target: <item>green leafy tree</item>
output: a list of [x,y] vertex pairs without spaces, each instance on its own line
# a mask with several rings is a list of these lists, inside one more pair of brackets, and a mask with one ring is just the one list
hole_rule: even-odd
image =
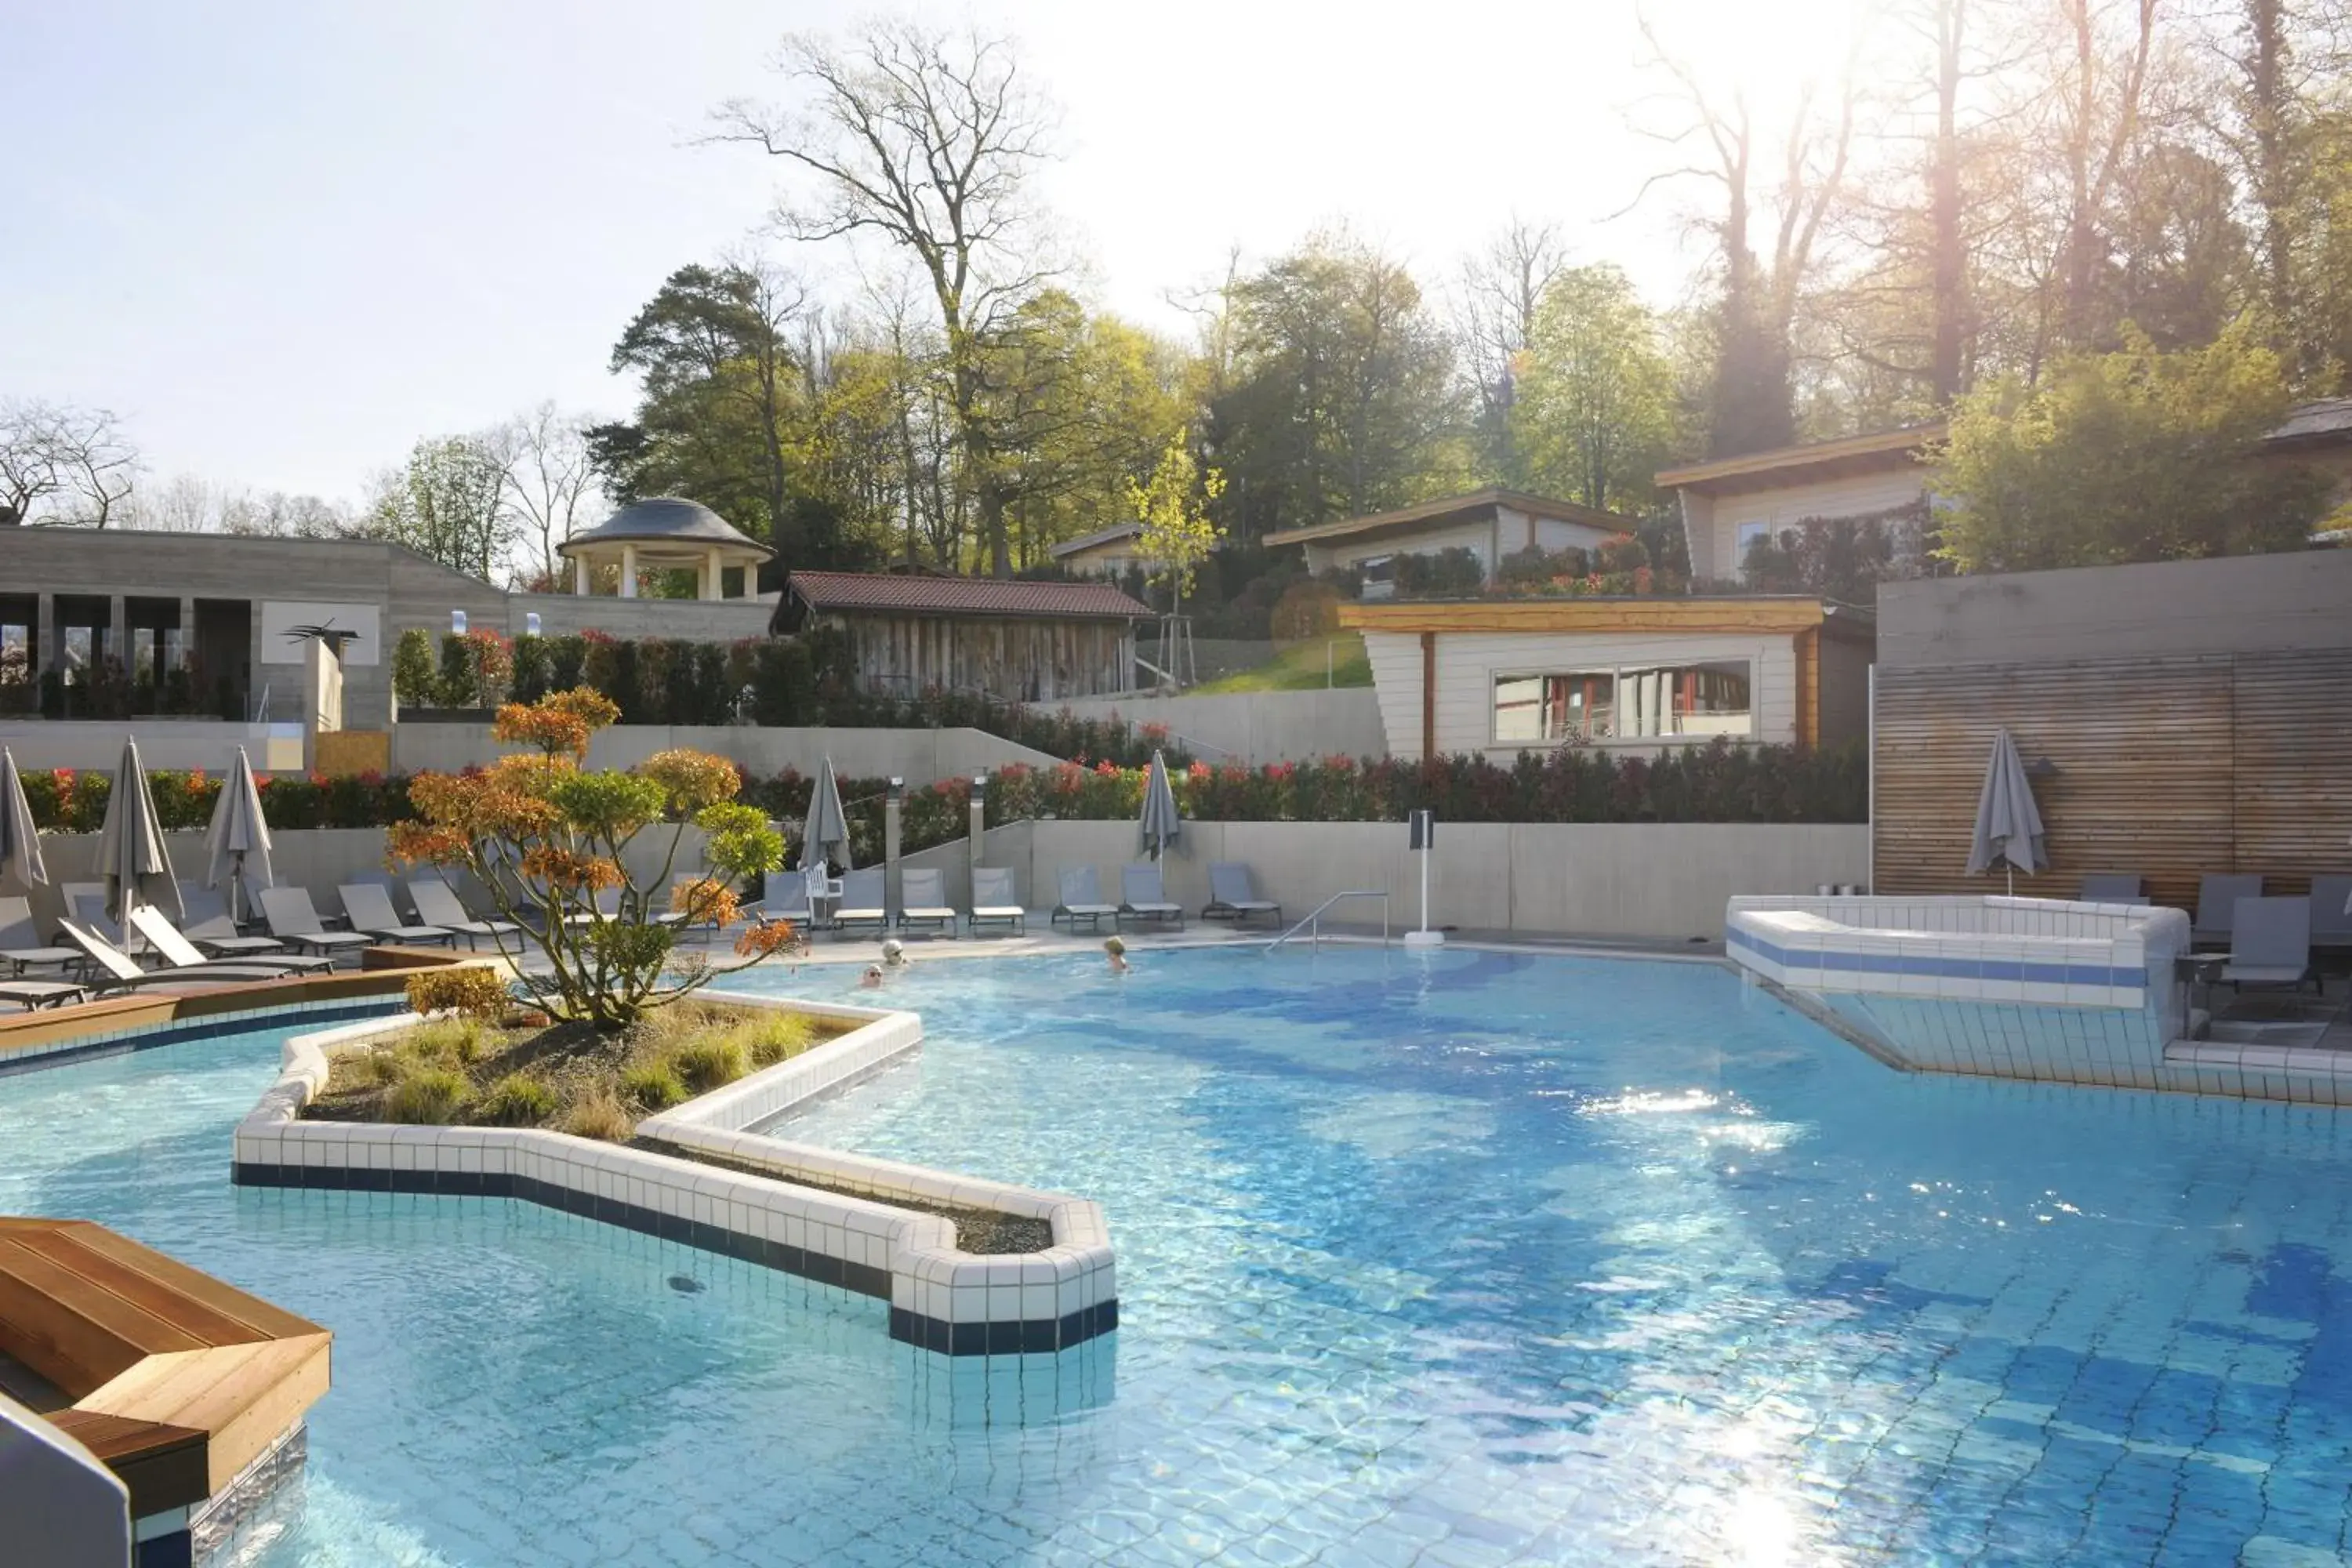
[[1224,479],[1217,468],[1200,469],[1184,432],[1180,431],[1166,444],[1147,484],[1129,483],[1129,501],[1142,526],[1138,541],[1138,554],[1151,564],[1152,580],[1169,584],[1175,607],[1181,609],[1183,595],[1192,590],[1198,568],[1215,549],[1222,533],[1207,513],[1223,493]]
[[517,535],[505,504],[506,467],[487,442],[469,436],[420,439],[404,466],[380,478],[363,528],[369,537],[404,546],[429,559],[485,582],[491,580]]
[[1675,371],[1662,346],[1658,323],[1621,268],[1603,264],[1569,269],[1552,281],[1540,300],[1528,348],[1522,353],[1513,416],[1517,447],[1528,455],[1532,481],[1545,491],[1603,510],[1629,510],[1654,499],[1650,480],[1670,448],[1675,435]]
[[2253,455],[2255,443],[2282,418],[2290,402],[2280,361],[2250,321],[2240,321],[2204,348],[2163,353],[2133,329],[2122,352],[2063,358],[2036,388],[2006,377],[1966,395],[1957,405],[1933,486],[1947,506],[1941,525],[1942,554],[1964,572],[2019,571],[2297,549],[2325,509],[2325,484],[2313,473]]

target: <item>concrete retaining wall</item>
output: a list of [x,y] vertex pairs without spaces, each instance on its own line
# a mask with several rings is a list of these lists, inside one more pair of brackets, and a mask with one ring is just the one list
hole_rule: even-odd
[[1077,717],[1164,724],[1191,750],[1211,761],[1239,760],[1255,763],[1318,759],[1331,754],[1383,757],[1389,750],[1374,688],[1365,687],[1326,690],[1233,693],[1162,698],[1142,697],[1086,700],[1065,704]]
[[[774,774],[788,767],[813,775],[829,755],[839,777],[903,777],[915,786],[1015,763],[1048,767],[1058,759],[987,732],[971,728],[898,729],[793,727],[625,725],[601,731],[591,742],[590,766],[627,768],[665,749],[690,747],[730,758],[754,774]],[[456,771],[470,763],[485,763],[506,750],[492,740],[487,724],[410,723],[394,728],[394,759],[396,771]]]
[[[1441,825],[1431,879],[1432,924],[1533,934],[1719,939],[1727,899],[1740,893],[1811,893],[1821,883],[1863,883],[1867,874],[1868,831],[1863,825]],[[1385,889],[1399,930],[1417,920],[1420,875],[1402,824],[1187,823],[1182,854],[1171,854],[1162,869],[1169,894],[1194,912],[1206,901],[1209,862],[1236,859],[1251,865],[1262,895],[1278,900],[1293,921],[1343,889]],[[1040,821],[989,830],[983,864],[1013,866],[1024,903],[1041,910],[1054,905],[1060,869],[1093,864],[1107,895],[1116,900],[1120,866],[1143,858],[1132,823]],[[908,865],[938,865],[958,906],[966,902],[969,847],[960,842],[908,858]],[[1341,906],[1332,917],[1357,925],[1378,922],[1379,905],[1359,900]]]

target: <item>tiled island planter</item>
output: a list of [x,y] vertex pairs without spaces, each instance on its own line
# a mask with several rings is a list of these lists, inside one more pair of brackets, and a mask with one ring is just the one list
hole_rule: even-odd
[[[238,1184],[523,1199],[887,1300],[891,1337],[949,1356],[1056,1352],[1110,1331],[1118,1323],[1115,1268],[1102,1209],[1087,1200],[782,1142],[747,1130],[887,1067],[920,1045],[921,1020],[912,1014],[711,993],[712,999],[857,1021],[851,1032],[638,1124],[639,1136],[773,1173],[763,1176],[536,1129],[437,1127],[299,1121],[299,1110],[327,1082],[329,1048],[359,1045],[418,1021],[410,1014],[289,1038],[281,1076],[236,1132],[233,1178]],[[1055,1244],[1039,1253],[987,1256],[961,1251],[950,1219],[891,1205],[892,1195],[1046,1220]],[[874,1195],[871,1200],[794,1184],[793,1174]]]

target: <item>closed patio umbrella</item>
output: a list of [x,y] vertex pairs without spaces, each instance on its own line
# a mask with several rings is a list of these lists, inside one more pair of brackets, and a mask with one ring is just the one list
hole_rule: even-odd
[[1143,845],[1154,859],[1159,859],[1168,847],[1181,837],[1181,821],[1162,752],[1155,749],[1146,780],[1139,821]]
[[2012,892],[2015,870],[2021,869],[2031,875],[2048,867],[2043,825],[2021,762],[2011,734],[2004,728],[1997,731],[1978,807],[1967,869],[1969,875],[1984,875],[1997,863],[2003,866]]
[[49,881],[28,802],[11,754],[5,747],[0,747],[0,886],[13,882],[26,889]]
[[126,920],[129,909],[143,904],[156,905],[174,922],[184,918],[177,885],[162,836],[159,818],[147,776],[134,739],[127,739],[100,829],[98,866],[105,886],[107,913],[119,923]]
[[252,873],[263,888],[274,885],[270,861],[272,839],[264,816],[257,782],[246,751],[239,747],[232,768],[218,796],[207,832],[206,845],[210,858],[206,886],[221,888],[225,873],[228,877],[227,907],[233,923],[238,917],[237,899],[246,876]]
[[826,860],[835,861],[844,872],[852,868],[848,827],[830,756],[825,757],[814,789],[803,833],[803,870]]

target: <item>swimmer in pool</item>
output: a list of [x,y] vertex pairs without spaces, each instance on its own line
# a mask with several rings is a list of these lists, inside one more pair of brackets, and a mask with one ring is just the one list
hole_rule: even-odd
[[910,963],[900,942],[894,938],[886,940],[881,946],[882,965],[887,969],[898,969],[907,967]]
[[860,984],[863,989],[878,989],[883,985],[885,977],[883,971],[879,965],[870,965],[864,971]]
[[1111,972],[1115,974],[1125,974],[1131,972],[1131,966],[1125,956],[1126,949],[1122,939],[1115,935],[1107,940],[1104,946]]

